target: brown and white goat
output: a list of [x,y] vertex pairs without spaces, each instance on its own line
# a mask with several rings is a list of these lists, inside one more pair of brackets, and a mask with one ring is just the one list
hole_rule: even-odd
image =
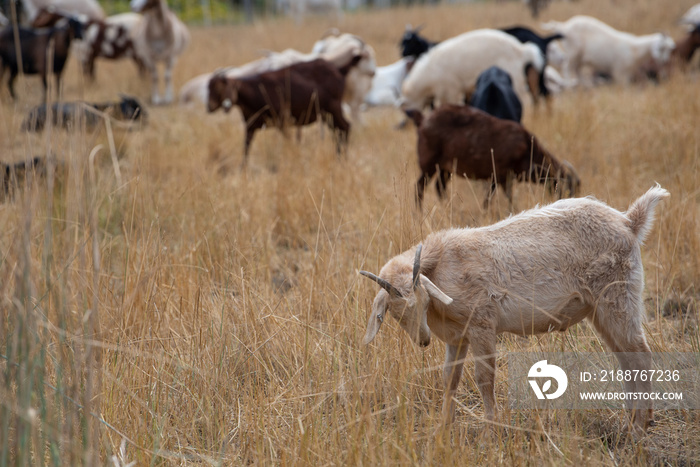
[[319,118],[325,118],[328,124],[335,132],[337,147],[339,154],[347,144],[350,125],[343,115],[341,103],[345,84],[345,76],[361,57],[358,56],[341,69],[323,59],[297,63],[282,69],[239,78],[229,78],[223,73],[217,73],[209,81],[208,103],[207,108],[210,113],[222,107],[226,113],[235,105],[241,109],[246,125],[246,134],[243,165],[246,164],[251,142],[255,132],[267,123],[275,126],[282,130],[288,125],[303,126],[314,122]]
[[436,187],[439,197],[443,197],[446,184],[452,172],[466,178],[491,181],[491,189],[485,201],[486,206],[495,192],[498,183],[504,190],[512,205],[512,186],[514,178],[538,183],[555,182],[558,186],[550,185],[552,190],[557,190],[560,197],[576,195],[580,185],[579,177],[569,162],[560,162],[543,147],[536,138],[516,122],[497,118],[470,106],[443,105],[424,120],[419,110],[407,110],[406,114],[414,121],[418,132],[418,156],[421,172],[416,189],[416,197],[419,207],[422,202],[425,186],[437,171]]
[[[648,370],[651,366],[651,356],[642,325],[644,275],[640,247],[653,225],[655,205],[670,194],[657,185],[639,198],[624,213],[590,197],[561,200],[546,206],[529,210],[490,226],[478,228],[451,229],[431,234],[420,244],[387,261],[378,275],[360,271],[382,287],[375,297],[363,344],[373,341],[387,313],[395,318],[415,343],[423,347],[429,345],[432,333],[446,344],[443,414],[447,423],[453,419],[455,407],[452,400],[459,383],[467,350],[471,346],[475,362],[476,381],[483,400],[486,420],[495,421],[496,406],[494,385],[498,334],[506,332],[522,335],[563,331],[586,318],[590,320],[602,339],[615,354],[623,370]],[[653,422],[651,400],[627,404],[635,431],[642,432]],[[627,381],[624,386],[627,392],[651,393],[651,381]]]

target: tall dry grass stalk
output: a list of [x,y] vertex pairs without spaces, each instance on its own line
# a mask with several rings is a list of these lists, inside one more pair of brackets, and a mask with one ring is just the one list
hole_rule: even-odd
[[[418,350],[392,322],[369,348],[360,344],[375,286],[355,273],[360,269],[376,271],[391,257],[442,227],[487,225],[508,215],[507,201],[499,194],[490,210],[480,207],[487,188],[482,182],[455,180],[449,184],[447,202],[439,202],[430,187],[422,214],[412,204],[417,172],[414,130],[394,130],[401,117],[395,110],[373,109],[365,114],[365,124],[353,126],[347,160],[338,160],[329,133],[314,125],[305,129],[300,143],[273,130],[260,131],[253,143],[248,171],[240,172],[244,134],[239,116],[205,115],[203,109],[151,108],[148,126],[139,131],[50,131],[38,136],[19,133],[20,120],[39,95],[35,78],[19,82],[20,100],[13,106],[3,88],[0,112],[0,146],[4,163],[52,153],[58,159],[45,178],[33,178],[0,209],[0,465],[155,464],[444,464],[690,464],[700,461],[697,412],[656,412],[658,426],[639,444],[618,436],[624,421],[621,409],[560,412],[512,412],[507,409],[506,374],[499,370],[496,385],[506,431],[495,441],[486,436],[480,397],[469,368],[458,391],[458,417],[452,431],[433,434],[440,420],[442,343]],[[556,97],[551,110],[527,108],[524,123],[556,155],[568,160],[579,170],[585,195],[593,195],[622,210],[656,181],[671,192],[643,252],[647,281],[647,335],[654,351],[697,352],[700,269],[700,169],[696,70],[660,84],[580,90]],[[359,34],[375,47],[380,65],[398,59],[397,44],[405,23],[428,23],[424,33],[437,41],[470,29],[519,23],[534,25],[522,4],[489,2],[347,14],[340,28]],[[175,70],[178,84],[200,73],[254,59],[259,49],[309,48],[331,23],[313,18],[300,27],[288,20],[194,30],[192,45]],[[554,3],[543,16],[561,20],[577,13],[592,14],[620,28],[638,33],[668,29],[676,38],[683,33],[674,22],[693,2],[686,0],[671,5],[645,0],[622,4],[601,0]],[[103,101],[123,91],[147,98],[148,88],[129,63],[99,63],[97,85],[85,86],[72,58],[65,79],[64,98]],[[502,358],[508,351],[605,351],[589,325],[583,324],[567,332],[528,338],[504,336],[498,345]],[[517,184],[514,211],[552,201],[542,186]]]

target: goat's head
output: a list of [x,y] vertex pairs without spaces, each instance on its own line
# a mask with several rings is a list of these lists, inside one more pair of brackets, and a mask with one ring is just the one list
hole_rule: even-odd
[[230,81],[223,72],[216,72],[211,78],[208,85],[208,98],[207,109],[210,113],[215,111],[221,107],[228,113],[237,101],[237,86]]
[[138,99],[132,96],[120,94],[121,102],[120,100],[119,107],[122,117],[127,120],[138,121],[136,120],[146,121],[147,115],[145,109]]
[[666,34],[658,33],[656,38],[651,46],[651,58],[655,61],[657,66],[663,65],[669,61],[671,54],[675,47],[675,43],[673,39]]
[[366,271],[360,271],[360,273],[378,283],[382,288],[375,297],[363,342],[367,345],[374,339],[382,324],[387,312],[392,316],[407,333],[413,341],[422,347],[429,345],[431,333],[427,323],[427,314],[431,299],[436,299],[448,306],[453,300],[443,292],[431,281],[427,277],[420,273],[420,258],[422,245],[418,245],[412,270],[408,270],[408,265],[396,266],[390,262],[379,272],[389,276],[391,280],[384,279]]
[[535,166],[531,175],[532,179],[537,180],[541,183],[544,183],[549,192],[554,195],[559,199],[578,196],[580,189],[581,181],[577,173],[572,164],[567,161],[562,161],[558,164],[558,169],[552,172],[552,166],[543,167],[539,165]]
[[408,24],[405,31],[399,46],[402,52],[402,57],[412,56],[417,57],[428,51],[432,44],[426,39],[418,34],[420,30],[425,26],[423,24],[414,29]]
[[416,128],[420,128],[421,125],[423,121],[423,115],[421,111],[417,109],[407,109],[405,110],[404,111],[405,115],[411,120],[412,120],[416,127]]
[[146,11],[159,6],[161,0],[130,0],[130,6],[131,10],[138,13],[142,13]]
[[572,164],[567,161],[561,161],[561,167],[558,176],[558,188],[560,198],[565,197],[574,197],[579,194],[580,190],[581,181],[577,173]]
[[692,36],[694,42],[696,43],[700,42],[700,24],[698,24],[690,31],[689,35]]

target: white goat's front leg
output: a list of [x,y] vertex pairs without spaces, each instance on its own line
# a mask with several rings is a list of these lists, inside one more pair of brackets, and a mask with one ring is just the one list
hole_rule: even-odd
[[164,103],[169,104],[173,102],[173,95],[172,74],[172,70],[174,66],[176,59],[175,57],[171,57],[166,61],[166,65],[164,73],[165,87],[165,92]]
[[496,414],[495,389],[496,342],[496,335],[495,330],[486,328],[470,328],[468,332],[468,336],[475,362],[475,378],[484,403],[484,414],[486,419],[494,422]]
[[155,62],[149,60],[147,64],[147,68],[151,77],[152,89],[152,96],[151,100],[152,104],[157,105],[161,104],[161,99],[159,93],[159,83],[158,70]]
[[445,363],[443,369],[444,394],[443,407],[443,420],[445,424],[449,424],[453,421],[455,413],[455,405],[453,397],[459,384],[463,370],[464,362],[468,349],[468,342],[463,342],[460,346],[446,345]]

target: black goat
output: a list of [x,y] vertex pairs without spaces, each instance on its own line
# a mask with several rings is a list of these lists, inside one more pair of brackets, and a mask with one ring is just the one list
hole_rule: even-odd
[[[117,120],[126,121],[139,121],[144,122],[147,116],[146,112],[142,104],[134,97],[122,95],[120,102],[92,103],[79,101],[54,103],[51,106],[52,125],[68,129],[79,127],[84,124],[86,128],[95,128],[102,120],[100,113],[104,113]],[[47,104],[42,104],[31,109],[21,126],[21,131],[39,132],[44,129],[48,117]]]
[[469,105],[479,109],[493,116],[503,119],[511,120],[520,123],[522,116],[522,105],[516,93],[513,88],[511,76],[505,71],[497,66],[492,66],[480,74],[477,80],[476,87],[470,98]]
[[424,26],[418,26],[417,28],[413,29],[411,25],[407,23],[405,32],[399,45],[402,52],[402,57],[407,57],[412,56],[417,58],[439,43],[430,41],[418,34]]
[[[547,46],[552,41],[565,38],[562,34],[556,34],[545,37],[540,36],[533,31],[525,27],[519,26],[516,26],[502,29],[502,31],[513,36],[522,43],[532,42],[539,47],[545,60],[545,68],[547,64]],[[539,78],[539,86],[540,94],[546,97],[551,94],[545,85],[544,74],[544,66]]]
[[[20,43],[22,69],[25,74],[37,74],[41,76],[45,95],[47,90],[47,76],[52,71],[55,75],[57,90],[60,90],[60,83],[61,75],[68,57],[71,39],[82,39],[82,24],[74,18],[68,18],[67,23],[52,28],[42,29],[35,29],[20,27],[18,32]],[[2,59],[2,67],[0,71],[0,82],[6,69],[10,68],[10,75],[8,86],[11,96],[15,100],[14,81],[19,72],[19,66],[13,26],[8,26],[0,32],[0,59]],[[47,53],[52,46],[53,65],[50,71],[47,62]]]

